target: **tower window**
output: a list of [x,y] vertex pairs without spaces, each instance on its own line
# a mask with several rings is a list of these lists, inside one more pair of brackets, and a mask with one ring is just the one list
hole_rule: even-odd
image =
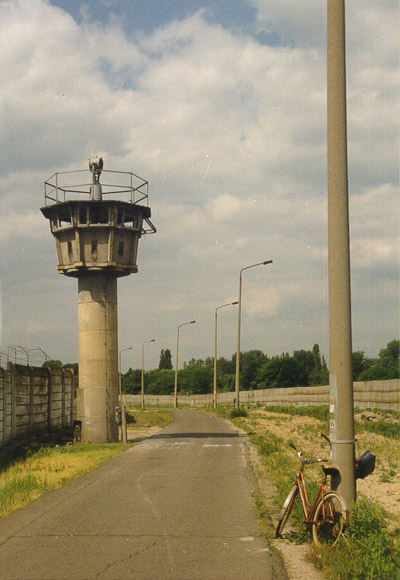
[[123,256],[124,252],[124,243],[123,241],[119,241],[118,252],[118,256]]
[[91,245],[91,254],[94,255],[96,254],[97,256],[97,240],[92,240]]
[[124,217],[124,213],[123,208],[119,207],[118,209],[117,216],[117,225],[122,225],[123,223]]
[[67,245],[68,249],[68,253],[70,259],[71,258],[73,257],[73,251],[72,242],[70,241],[68,241]]
[[85,207],[80,207],[79,210],[79,223],[82,224],[87,224],[87,208]]
[[108,224],[109,222],[108,210],[108,206],[95,205],[95,206],[90,207],[90,223],[93,224]]

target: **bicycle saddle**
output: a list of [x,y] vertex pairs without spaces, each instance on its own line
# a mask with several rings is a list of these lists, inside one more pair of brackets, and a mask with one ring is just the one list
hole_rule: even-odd
[[324,465],[323,464],[322,469],[327,476],[329,475],[332,476],[339,476],[340,474],[340,472],[338,468],[334,466],[330,465]]

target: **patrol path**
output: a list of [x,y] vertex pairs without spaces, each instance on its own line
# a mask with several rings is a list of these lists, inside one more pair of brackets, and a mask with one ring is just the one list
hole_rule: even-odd
[[47,495],[0,521],[0,580],[287,580],[286,573],[279,557],[272,552],[265,538],[257,536],[258,523],[251,495],[254,488],[253,475],[247,459],[245,444],[230,424],[212,415],[193,411],[176,410],[174,422],[155,435],[109,461],[90,473]]

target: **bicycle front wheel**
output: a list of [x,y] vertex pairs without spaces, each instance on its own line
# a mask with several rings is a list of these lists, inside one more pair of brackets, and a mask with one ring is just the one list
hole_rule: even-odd
[[313,539],[316,545],[334,547],[343,531],[347,513],[345,503],[343,499],[338,493],[332,491],[327,493],[317,506],[315,510],[313,528],[312,526]]
[[285,525],[292,510],[294,502],[298,493],[298,486],[294,483],[291,488],[287,497],[282,507],[279,517],[279,519],[275,534],[276,539],[281,535]]

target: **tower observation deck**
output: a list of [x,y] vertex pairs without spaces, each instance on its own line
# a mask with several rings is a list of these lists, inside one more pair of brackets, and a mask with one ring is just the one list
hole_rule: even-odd
[[[148,202],[148,182],[134,173],[103,170],[103,159],[96,157],[89,160],[89,170],[68,171],[53,174],[45,183],[45,205],[40,210],[49,221],[56,246],[58,272],[67,276],[78,278],[79,362],[79,384],[77,406],[77,419],[81,422],[83,442],[109,442],[118,440],[118,426],[115,420],[115,408],[118,404],[118,326],[117,303],[117,278],[137,272],[138,241],[142,235],[156,232],[155,227],[150,220],[151,212]],[[105,180],[100,183],[100,176],[103,172]]]

